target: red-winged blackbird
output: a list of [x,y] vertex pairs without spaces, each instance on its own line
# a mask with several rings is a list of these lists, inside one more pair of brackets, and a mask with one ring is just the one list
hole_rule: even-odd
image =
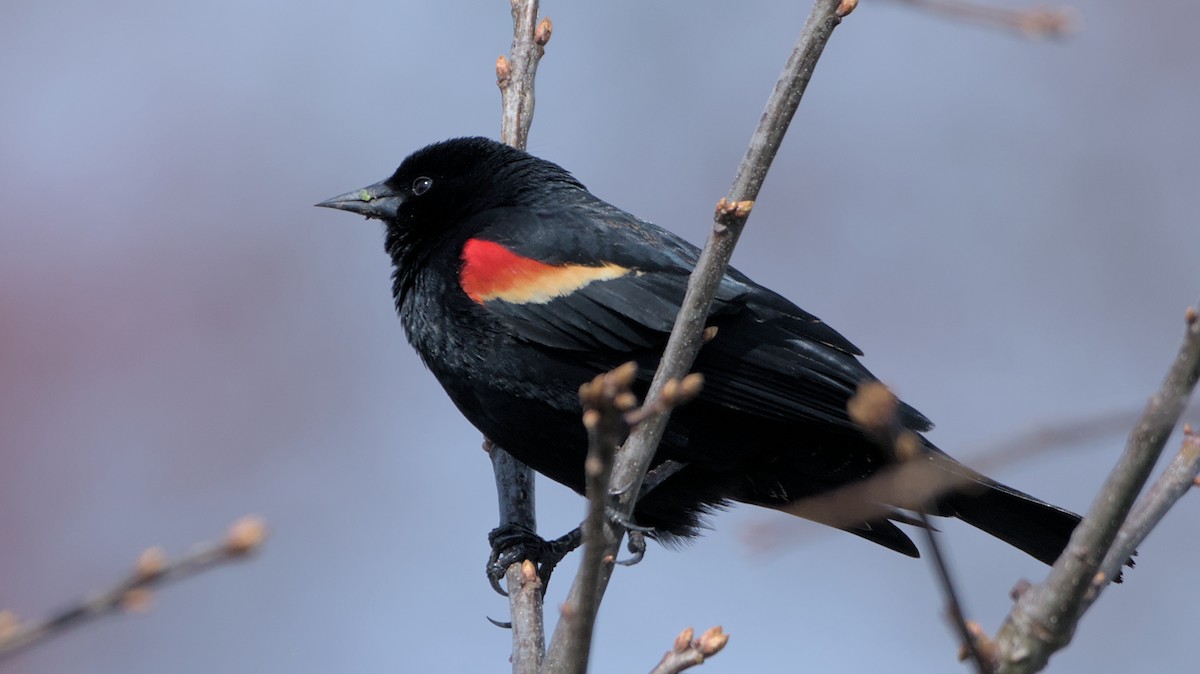
[[[580,383],[629,360],[637,361],[642,394],[662,353],[699,251],[685,240],[598,199],[562,167],[485,138],[461,138],[433,144],[410,155],[386,181],[319,203],[385,221],[387,251],[395,265],[393,296],[409,340],[465,417],[487,437],[536,470],[582,494],[587,443],[578,396]],[[693,368],[706,378],[699,398],[675,411],[655,458],[684,466],[640,498],[633,518],[660,540],[696,536],[705,513],[732,501],[777,508],[867,478],[895,460],[850,420],[846,404],[861,383],[875,379],[856,357],[862,353],[838,332],[784,298],[731,268],[720,286],[709,317],[717,336],[704,346]],[[946,460],[939,463],[975,484],[974,489],[940,497],[931,508],[935,514],[959,518],[1049,564],[1060,554],[1080,518]],[[891,520],[912,521],[900,511],[886,510],[878,520],[837,524],[846,531],[914,557],[916,546]],[[914,408],[901,404],[900,421],[914,431],[928,430],[932,424]],[[926,452],[945,457],[926,440]]]

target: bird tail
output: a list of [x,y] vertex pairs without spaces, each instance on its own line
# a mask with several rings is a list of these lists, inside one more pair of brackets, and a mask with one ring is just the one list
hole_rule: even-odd
[[948,495],[938,502],[939,514],[956,517],[981,530],[1008,543],[1047,564],[1053,564],[1065,548],[1073,531],[1081,519],[1078,515],[1040,500],[975,473],[974,481],[982,487]]

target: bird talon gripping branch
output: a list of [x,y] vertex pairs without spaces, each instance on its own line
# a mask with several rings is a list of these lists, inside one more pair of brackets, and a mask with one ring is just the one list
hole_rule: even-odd
[[492,588],[504,597],[508,595],[500,583],[510,565],[525,560],[531,561],[536,567],[538,575],[542,582],[542,592],[544,593],[553,572],[559,562],[568,554],[579,547],[582,542],[582,533],[579,527],[556,539],[548,541],[526,527],[513,524],[506,524],[490,531],[488,539],[492,549],[486,568],[486,574]]

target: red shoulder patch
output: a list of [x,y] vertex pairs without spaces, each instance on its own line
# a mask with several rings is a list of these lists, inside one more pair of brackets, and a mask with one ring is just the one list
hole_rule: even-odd
[[591,266],[569,264],[552,265],[519,255],[495,242],[472,238],[465,243],[462,253],[463,265],[459,275],[460,286],[473,301],[480,303],[498,299],[513,303],[545,303],[580,289],[594,281],[613,279],[630,273],[630,269],[614,264]]

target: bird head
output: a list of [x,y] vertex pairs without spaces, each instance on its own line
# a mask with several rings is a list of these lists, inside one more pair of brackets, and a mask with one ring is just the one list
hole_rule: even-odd
[[584,187],[557,165],[484,137],[465,137],[435,143],[415,152],[405,159],[390,178],[321,202],[315,206],[344,210],[385,221],[389,226],[409,230],[408,235],[432,234],[451,228],[478,213],[492,208],[531,204],[538,194],[564,185],[580,189]]

